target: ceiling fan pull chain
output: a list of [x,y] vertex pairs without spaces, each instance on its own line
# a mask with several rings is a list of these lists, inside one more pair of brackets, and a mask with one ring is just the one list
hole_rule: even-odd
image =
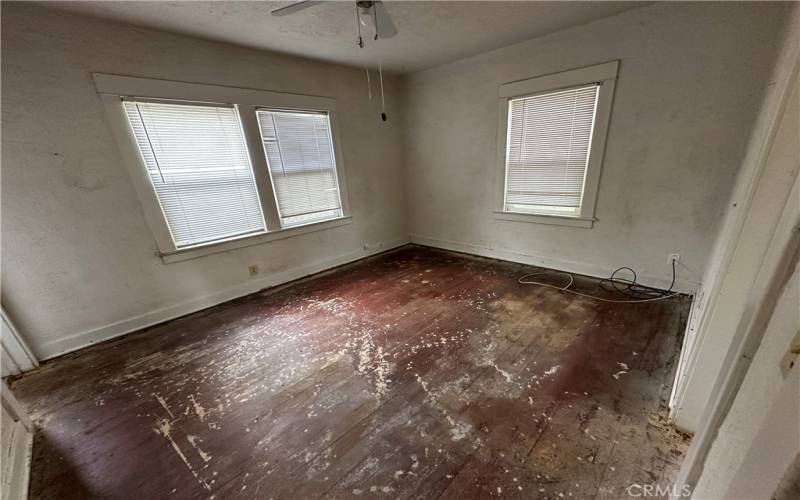
[[387,121],[387,116],[385,108],[385,104],[384,89],[382,73],[382,66],[379,60],[378,64],[381,95],[381,99],[382,109],[381,118],[383,122]]
[[371,104],[372,100],[371,85],[369,70],[368,66],[365,58],[364,64],[366,75],[368,94],[369,103]]

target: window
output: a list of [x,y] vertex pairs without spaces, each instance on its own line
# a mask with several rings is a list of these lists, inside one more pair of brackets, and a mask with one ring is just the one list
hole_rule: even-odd
[[180,248],[265,231],[265,226],[245,144],[242,137],[236,110],[232,107],[139,101],[125,101],[124,105],[133,133],[176,246]]
[[594,85],[512,99],[509,104],[509,110],[506,163],[506,192],[505,209],[511,212],[550,212],[566,215],[577,215],[580,209],[593,125],[598,85]]
[[257,114],[262,139],[281,219],[282,225],[288,226],[339,217],[341,212],[335,162],[328,115],[324,113],[301,112],[277,110],[259,110]]
[[327,230],[351,223],[336,131],[336,101],[332,98],[94,73],[93,78],[142,206],[144,214],[165,264],[316,231]]
[[511,83],[501,87],[501,128],[498,132],[502,158],[502,200],[499,212],[502,218],[510,215],[512,220],[527,220],[537,222],[560,223],[590,227],[594,214],[594,206],[604,146],[617,63],[613,62],[602,65]]

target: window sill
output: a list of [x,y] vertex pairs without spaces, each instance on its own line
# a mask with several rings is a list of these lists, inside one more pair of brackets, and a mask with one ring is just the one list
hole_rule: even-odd
[[352,222],[352,216],[344,216],[339,218],[305,224],[253,235],[249,235],[233,239],[180,249],[172,252],[164,252],[160,254],[162,261],[167,264],[188,260],[208,255],[256,245],[309,233],[347,225]]
[[592,228],[595,218],[578,217],[543,214],[536,214],[500,211],[494,211],[494,219],[517,222],[536,223],[584,228]]

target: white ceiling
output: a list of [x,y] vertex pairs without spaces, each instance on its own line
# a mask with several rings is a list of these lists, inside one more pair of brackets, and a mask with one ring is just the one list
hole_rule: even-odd
[[367,39],[368,47],[361,54],[356,46],[356,30],[354,1],[334,1],[314,6],[288,16],[280,17],[271,16],[269,10],[292,2],[252,1],[180,2],[164,1],[143,2],[123,1],[110,2],[60,1],[46,4],[63,10],[230,43],[351,65],[362,65],[365,55],[375,64],[380,57],[386,72],[405,73],[428,68],[642,6],[649,2],[599,1],[562,2],[504,1],[425,1],[398,1],[387,0],[385,4],[400,33],[394,38],[373,42]]

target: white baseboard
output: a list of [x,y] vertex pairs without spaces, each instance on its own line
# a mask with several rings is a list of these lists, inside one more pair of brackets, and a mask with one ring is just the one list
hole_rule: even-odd
[[23,500],[27,499],[28,494],[32,456],[33,434],[34,428],[30,419],[24,411],[3,380],[1,388],[0,400],[2,408],[2,421],[3,431],[2,450],[0,454],[0,498],[6,499]]
[[28,492],[31,466],[33,434],[27,431],[19,421],[12,423],[9,433],[10,443],[2,443],[9,448],[3,449],[2,482],[0,489],[3,498],[18,500],[24,500],[28,498]]
[[[495,249],[478,245],[444,240],[412,234],[409,238],[401,238],[373,245],[369,248],[348,253],[335,258],[287,270],[200,297],[135,316],[43,344],[35,350],[40,360],[46,360],[170,320],[240,297],[279,285],[407,244],[413,243],[480,256],[560,270],[601,278],[608,277],[613,269],[580,262],[575,262],[537,255]],[[642,284],[659,288],[668,288],[671,277],[638,276]],[[694,293],[700,284],[690,281],[676,280],[674,290],[686,293]]]
[[211,294],[175,304],[56,340],[38,346],[36,353],[41,360],[51,359],[80,349],[167,321],[237,298],[298,279],[389,250],[410,243],[407,237],[374,244],[367,248],[345,254],[335,258],[290,269],[231,287]]
[[[445,240],[412,234],[409,239],[412,243],[454,251],[480,256],[574,273],[599,278],[607,278],[615,269],[582,262],[576,262],[539,255],[521,253],[473,244]],[[638,282],[644,285],[662,289],[669,288],[672,276],[649,276],[637,275]],[[699,283],[677,278],[672,290],[693,295],[699,287]]]

